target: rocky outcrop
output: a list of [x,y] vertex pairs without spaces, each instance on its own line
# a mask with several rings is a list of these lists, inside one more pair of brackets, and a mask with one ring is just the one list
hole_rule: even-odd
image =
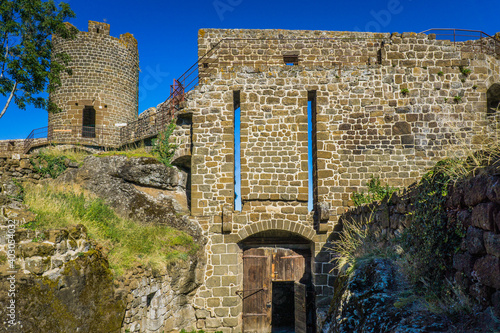
[[[158,271],[140,266],[116,278],[109,269],[105,251],[101,251],[101,246],[88,239],[84,226],[38,231],[23,228],[22,224],[34,221],[36,216],[22,204],[22,188],[11,178],[12,174],[4,173],[0,180],[0,304],[8,304],[11,298],[8,293],[12,283],[9,279],[14,276],[16,307],[16,325],[8,328],[7,315],[9,310],[4,307],[0,310],[0,332],[75,332],[103,333],[116,332],[164,332],[196,329],[196,319],[193,298],[198,286],[202,283],[203,261],[194,255],[183,261],[170,262],[165,270]],[[187,218],[188,202],[186,191],[188,178],[186,173],[176,168],[168,168],[151,158],[127,158],[122,156],[102,157],[89,156],[80,168],[70,168],[57,179],[44,181],[56,185],[77,185],[101,197],[121,215],[141,222],[163,224],[189,232],[199,243],[203,243],[200,227]],[[11,238],[15,240],[13,270],[8,260],[9,242]],[[12,168],[17,163],[6,162]],[[13,238],[9,236],[9,232],[14,232]]]
[[138,158],[128,158],[124,156],[110,156],[104,157],[88,156],[79,169],[69,169],[56,180],[60,184],[77,184],[102,198],[122,216],[146,223],[153,223],[167,225],[186,232],[192,236],[198,242],[203,241],[202,230],[196,222],[189,219],[187,215],[188,209],[188,199],[186,193],[188,174],[178,168],[168,168],[153,158],[144,157]]
[[405,285],[399,273],[397,265],[389,259],[373,259],[360,262],[351,274],[338,277],[335,284],[335,293],[328,316],[323,325],[322,332],[329,333],[336,333],[371,332],[375,333],[384,332],[404,333],[409,332],[446,332],[450,333],[463,332],[485,332],[498,327],[493,314],[487,311],[451,319],[444,315],[440,315],[432,312],[417,298],[406,292]]

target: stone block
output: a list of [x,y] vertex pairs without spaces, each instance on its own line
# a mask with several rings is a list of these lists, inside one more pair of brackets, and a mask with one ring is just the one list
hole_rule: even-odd
[[219,276],[211,276],[206,280],[205,284],[207,288],[211,288],[220,287],[221,285],[221,277]]
[[471,276],[471,272],[473,268],[474,262],[474,260],[471,254],[467,252],[463,253],[455,254],[453,258],[453,268],[457,270],[466,274],[466,276]]
[[500,257],[500,235],[490,232],[484,232],[484,245],[487,253],[491,255],[493,255],[497,257]]
[[233,211],[232,206],[228,205],[224,205],[223,207],[222,216],[222,232],[225,233],[231,233],[232,229],[233,215]]
[[478,281],[482,284],[496,289],[500,289],[500,258],[490,255],[486,255],[475,262],[473,270]]
[[320,221],[328,221],[330,216],[330,204],[327,202],[318,202],[316,206],[317,210],[317,214]]
[[237,254],[222,254],[221,257],[221,264],[224,265],[237,265],[238,263],[238,258]]
[[457,212],[457,221],[462,224],[465,228],[468,228],[471,224],[471,213],[468,211],[470,210],[461,210]]
[[[483,203],[479,204],[473,208],[471,220],[473,226],[480,228],[484,230],[493,231],[494,229],[494,217],[498,210],[498,206],[494,203],[491,202],[487,203]],[[499,224],[500,220],[496,223]]]
[[487,197],[486,193],[488,188],[488,177],[485,175],[480,175],[482,176],[475,177],[468,180],[464,185],[464,201],[465,205],[470,206],[474,206],[480,203],[486,201]]
[[481,254],[485,253],[485,249],[484,245],[483,236],[484,231],[480,229],[471,226],[467,229],[467,233],[465,238],[466,248],[469,253],[474,254]]
[[407,122],[397,122],[393,125],[392,129],[393,135],[398,135],[411,134],[411,125]]
[[206,310],[202,309],[199,309],[195,311],[195,315],[197,319],[204,319],[210,316],[210,312]]
[[216,307],[220,306],[220,298],[208,298],[207,301],[207,306],[211,308],[216,308]]
[[222,279],[222,286],[227,286],[236,285],[237,283],[237,277],[235,276],[223,276]]
[[498,204],[500,204],[500,177],[496,176],[493,176],[488,179],[488,183],[487,187],[486,194],[489,200]]
[[223,307],[217,307],[219,308],[215,308],[214,311],[216,315],[216,316],[221,317],[225,317],[229,315],[229,308]]
[[205,324],[207,328],[219,328],[221,326],[221,322],[222,323],[220,318],[208,318],[205,320]]
[[229,288],[227,287],[220,287],[218,288],[214,288],[213,291],[213,295],[216,297],[224,297],[229,296]]
[[236,306],[241,303],[240,298],[236,296],[232,296],[228,297],[224,297],[222,301],[222,304],[223,306],[232,307]]
[[226,327],[234,327],[238,326],[239,322],[238,318],[223,318],[223,325]]

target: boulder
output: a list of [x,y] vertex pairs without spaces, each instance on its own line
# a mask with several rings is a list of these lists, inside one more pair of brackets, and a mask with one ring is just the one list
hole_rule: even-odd
[[77,169],[69,169],[56,179],[56,182],[61,184],[70,183],[76,184],[104,199],[106,203],[113,207],[117,213],[123,217],[133,219],[145,223],[151,223],[167,225],[186,232],[199,242],[203,239],[201,227],[194,221],[189,219],[187,215],[188,209],[188,199],[186,194],[187,174],[183,171],[175,167],[169,168],[152,158],[128,158],[124,156],[110,156],[104,157],[88,156],[81,167]]

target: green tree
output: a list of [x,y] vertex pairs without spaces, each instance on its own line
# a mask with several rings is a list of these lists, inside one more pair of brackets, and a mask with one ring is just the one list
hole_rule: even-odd
[[0,118],[4,115],[12,100],[21,109],[25,109],[27,104],[31,104],[38,108],[43,108],[50,111],[52,107],[48,100],[38,95],[46,90],[50,92],[61,83],[60,75],[63,71],[71,75],[71,70],[67,67],[69,60],[69,56],[63,53],[51,55],[52,45],[51,38],[52,34],[57,34],[63,38],[74,38],[77,32],[76,28],[65,25],[63,21],[76,16],[67,3],[61,3],[57,6],[53,0],[0,0],[0,94],[8,98],[0,113]]

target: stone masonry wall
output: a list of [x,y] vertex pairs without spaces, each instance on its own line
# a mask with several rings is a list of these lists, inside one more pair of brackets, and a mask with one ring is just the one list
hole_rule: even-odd
[[[72,75],[63,74],[61,78],[61,86],[50,94],[50,98],[63,112],[49,114],[49,125],[54,128],[53,139],[57,140],[58,135],[69,135],[64,130],[71,129],[70,135],[81,137],[81,130],[83,115],[83,107],[88,106],[93,106],[96,112],[96,126],[103,129],[96,129],[97,135],[102,135],[100,145],[107,146],[118,146],[120,142],[115,125],[130,122],[137,119],[138,109],[138,51],[136,39],[129,33],[122,34],[119,39],[109,35],[110,25],[105,23],[89,21],[88,32],[80,31],[74,40],[64,40],[54,35],[54,54],[61,52],[67,53],[71,58],[69,66],[73,71]],[[99,133],[104,130],[110,133]]]
[[[453,225],[456,221],[463,225],[466,233],[461,245],[461,249],[453,258],[453,267],[448,268],[450,272],[454,273],[455,282],[484,309],[491,306],[496,316],[500,315],[500,185],[500,177],[495,173],[487,169],[478,171],[478,176],[464,179],[450,186],[446,204],[449,222]],[[410,189],[403,193],[395,193],[389,201],[378,202],[354,208],[343,214],[342,219],[364,223],[369,221],[370,233],[378,236],[382,242],[402,233],[410,225],[412,218],[412,204],[416,197],[415,189]]]
[[[333,292],[333,280],[329,242],[334,238],[338,217],[352,206],[351,193],[363,190],[373,174],[392,186],[410,185],[439,160],[466,146],[471,149],[479,148],[495,127],[493,114],[487,112],[486,93],[490,86],[500,80],[498,59],[491,55],[464,48],[446,41],[435,40],[434,36],[414,33],[394,34],[269,30],[230,30],[204,29],[199,31],[199,56],[217,46],[200,64],[200,85],[187,97],[186,110],[193,113],[191,178],[192,182],[191,212],[208,236],[205,284],[200,288],[194,305],[205,313],[198,323],[199,328],[237,332],[241,330],[242,301],[235,292],[243,289],[242,249],[241,242],[250,236],[266,230],[286,230],[311,242],[313,259],[312,268],[319,318]],[[312,212],[307,207],[308,184],[307,141],[307,105],[310,92],[316,93],[315,153],[317,202]],[[241,195],[243,206],[241,211],[234,211],[234,91],[239,91],[241,107]],[[470,74],[464,75],[459,68],[470,68]],[[284,63],[296,60],[292,66]]]

